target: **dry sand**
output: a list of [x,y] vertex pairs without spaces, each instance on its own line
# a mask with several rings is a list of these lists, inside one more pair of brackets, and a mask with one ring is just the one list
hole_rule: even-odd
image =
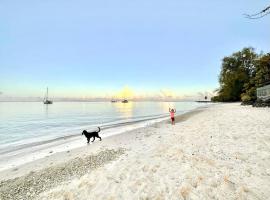
[[[12,169],[0,173],[0,179],[19,177],[15,180],[1,181],[0,188],[7,196],[16,182],[24,183],[25,178],[33,176],[37,178],[37,183],[30,182],[25,188],[29,190],[29,198],[42,199],[122,199],[269,199],[270,193],[270,108],[253,108],[249,106],[242,106],[235,104],[219,104],[178,117],[176,125],[172,126],[167,122],[160,123],[123,134],[110,137],[83,148],[75,149],[68,152],[55,154],[49,157],[20,167],[16,170]],[[68,170],[72,176],[59,172],[59,166],[65,166],[70,170],[70,165],[74,166],[74,172]],[[51,170],[57,170],[49,177],[56,176],[46,182],[42,182],[44,176],[48,175],[48,165]],[[93,168],[88,156],[96,157],[100,164]],[[99,156],[104,159],[103,152],[113,152],[110,157],[100,161]],[[31,188],[41,189],[31,196]],[[79,166],[89,166],[89,170]],[[21,191],[14,190],[18,195]],[[31,170],[31,174],[25,176]],[[38,184],[39,178],[42,184]]]

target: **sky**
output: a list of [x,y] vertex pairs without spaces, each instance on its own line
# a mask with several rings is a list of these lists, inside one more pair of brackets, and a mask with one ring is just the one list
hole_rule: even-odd
[[140,97],[164,95],[168,94],[183,97],[193,96],[199,92],[212,91],[218,87],[218,75],[220,71],[222,58],[251,45],[258,52],[270,52],[270,15],[258,20],[251,20],[244,18],[243,13],[256,13],[269,5],[269,0],[256,1],[252,0],[206,0],[202,1],[194,0],[101,0],[97,1],[87,0],[11,0],[0,0],[0,92],[0,96],[25,97],[34,97],[43,96],[47,86],[49,87],[50,95],[54,97],[82,98],[93,97],[110,97],[128,88],[134,96]]

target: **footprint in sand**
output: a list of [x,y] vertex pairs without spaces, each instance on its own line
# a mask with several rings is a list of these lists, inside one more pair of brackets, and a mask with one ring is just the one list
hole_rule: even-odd
[[156,174],[157,170],[156,168],[152,168],[151,170],[154,174],[155,172]]
[[235,182],[234,184],[230,179],[229,181],[229,176],[225,175],[227,176],[224,176],[223,180],[226,187],[231,190],[234,191],[236,190],[235,186]]
[[186,200],[188,197],[191,191],[191,187],[189,186],[184,186],[180,188],[179,191],[181,197],[184,197],[182,198]]
[[120,179],[122,180],[127,179],[127,176],[124,174],[120,174]]
[[148,171],[149,167],[145,165],[142,167],[142,171],[144,172]]

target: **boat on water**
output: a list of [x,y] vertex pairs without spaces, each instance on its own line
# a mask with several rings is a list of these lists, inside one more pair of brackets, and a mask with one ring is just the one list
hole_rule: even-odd
[[122,103],[128,103],[128,100],[124,99],[123,101],[122,99]]
[[51,100],[49,100],[48,95],[48,86],[46,92],[43,102],[45,104],[51,104],[54,102]]
[[112,98],[111,103],[116,103],[118,101],[113,99]]

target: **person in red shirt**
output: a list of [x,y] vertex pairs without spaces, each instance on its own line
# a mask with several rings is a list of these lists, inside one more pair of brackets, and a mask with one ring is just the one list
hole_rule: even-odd
[[175,119],[174,114],[176,113],[176,109],[173,109],[169,108],[170,115],[171,117],[171,122],[173,126],[175,123]]

